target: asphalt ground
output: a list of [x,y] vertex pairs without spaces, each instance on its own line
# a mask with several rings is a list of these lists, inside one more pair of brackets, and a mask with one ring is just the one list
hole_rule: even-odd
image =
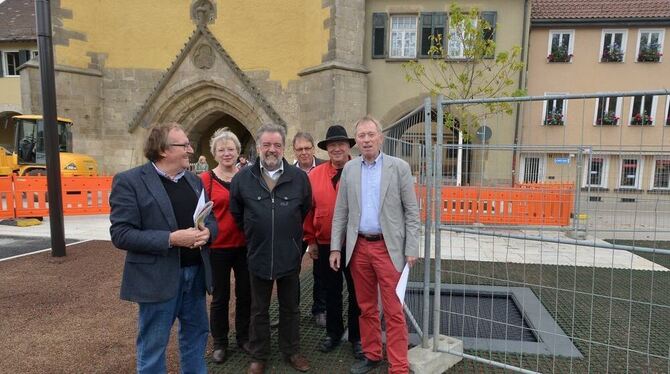
[[[51,248],[51,239],[48,237],[34,236],[30,237],[20,236],[12,236],[2,235],[0,238],[0,259],[2,259],[34,252]],[[65,239],[66,245],[80,241],[76,239]]]

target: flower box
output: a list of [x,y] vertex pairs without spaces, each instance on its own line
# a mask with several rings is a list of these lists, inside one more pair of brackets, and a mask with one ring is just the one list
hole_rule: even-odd
[[570,62],[572,57],[573,57],[573,54],[568,53],[568,51],[567,47],[561,46],[560,47],[552,48],[551,52],[547,57],[548,62],[552,63],[557,62]]
[[546,117],[544,121],[544,125],[553,126],[560,126],[564,125],[563,115],[559,112],[550,112]]
[[659,62],[663,54],[659,51],[657,49],[645,48],[646,49],[641,49],[640,53],[638,55],[637,61],[640,62]]
[[631,118],[630,125],[642,126],[647,125],[652,125],[653,123],[653,118],[647,114],[646,113],[642,114],[638,113]]
[[620,117],[616,116],[615,112],[607,112],[609,113],[605,113],[602,117],[598,117],[596,120],[596,124],[599,125],[617,125],[620,118]]
[[601,57],[601,62],[622,62],[624,54],[620,47],[615,44],[608,48],[605,48]]

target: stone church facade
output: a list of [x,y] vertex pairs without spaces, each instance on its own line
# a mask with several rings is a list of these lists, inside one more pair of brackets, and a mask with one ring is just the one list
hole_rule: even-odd
[[[142,144],[147,128],[157,122],[176,121],[182,124],[195,147],[196,156],[203,153],[210,159],[208,139],[216,129],[226,126],[236,133],[243,144],[243,153],[254,153],[253,133],[264,123],[271,122],[286,126],[289,141],[297,131],[310,131],[317,139],[322,137],[330,123],[341,123],[351,127],[357,118],[367,113],[367,70],[363,64],[365,2],[361,0],[324,0],[320,2],[301,0],[281,2],[193,0],[166,1],[162,0],[136,2],[128,0],[99,4],[103,9],[92,9],[92,3],[61,0],[52,2],[58,114],[74,121],[75,150],[95,156],[101,166],[101,173],[112,174],[144,162]],[[20,69],[23,113],[41,113],[39,67],[33,59]],[[239,17],[227,24],[227,13],[247,13],[260,23],[239,24]],[[135,21],[147,22],[129,33],[117,27],[132,28]],[[259,43],[255,32],[264,34]]]

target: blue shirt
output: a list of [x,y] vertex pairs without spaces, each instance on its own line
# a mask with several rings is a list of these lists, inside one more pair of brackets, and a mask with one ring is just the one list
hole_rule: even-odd
[[157,167],[157,166],[153,161],[152,164],[156,170],[159,175],[165,177],[165,178],[174,182],[177,183],[181,177],[183,177],[185,173],[185,169],[175,175],[175,177],[171,177],[167,175],[164,171]]
[[378,234],[382,232],[379,220],[381,189],[381,175],[383,158],[381,151],[377,158],[371,163],[367,163],[362,157],[361,170],[361,217],[358,232],[366,234]]

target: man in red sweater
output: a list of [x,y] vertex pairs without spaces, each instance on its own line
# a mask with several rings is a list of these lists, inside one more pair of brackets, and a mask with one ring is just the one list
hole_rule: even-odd
[[345,277],[349,294],[348,323],[348,339],[352,344],[354,356],[362,359],[358,316],[361,314],[356,301],[353,282],[348,268],[341,267],[338,271],[331,270],[329,262],[331,235],[331,226],[340,178],[345,163],[350,160],[350,148],[355,144],[355,140],[348,137],[345,128],[339,125],[334,125],[327,130],[326,139],[318,143],[318,147],[328,152],[330,162],[324,162],[308,173],[312,189],[312,208],[308,213],[304,225],[304,237],[309,245],[309,254],[317,260],[316,265],[323,278],[324,287],[326,291],[326,328],[327,336],[318,348],[323,352],[332,352],[340,343],[344,333],[342,292],[343,288],[342,276]]

